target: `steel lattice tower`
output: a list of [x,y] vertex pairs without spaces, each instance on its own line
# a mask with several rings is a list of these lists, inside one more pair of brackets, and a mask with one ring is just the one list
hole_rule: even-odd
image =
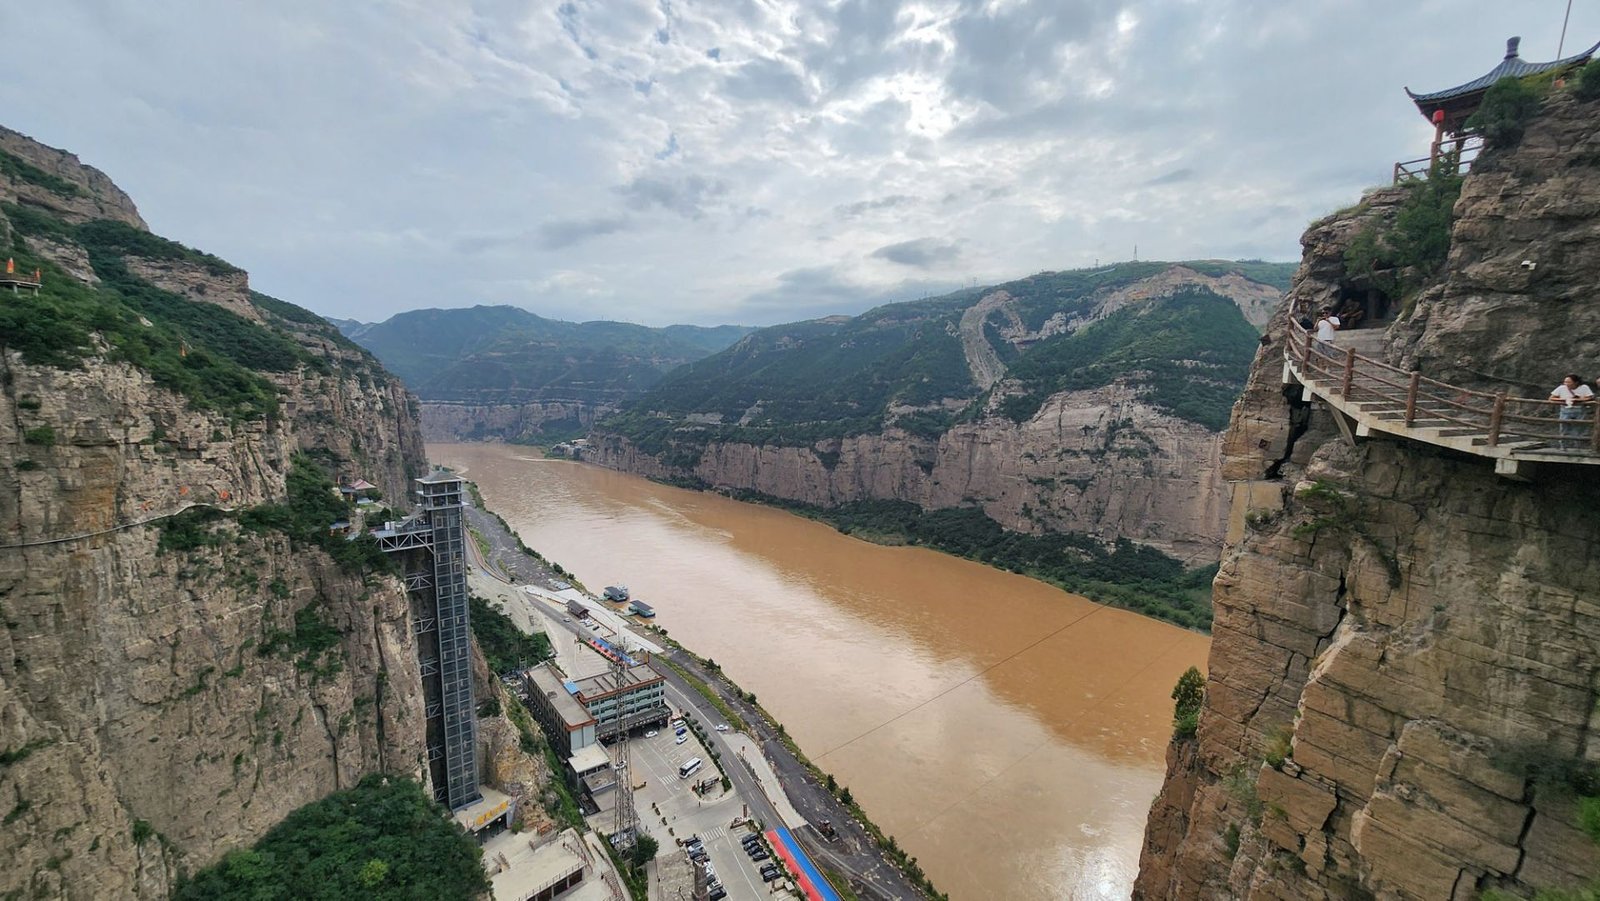
[[480,799],[476,766],[476,709],[471,679],[470,620],[466,570],[461,478],[439,470],[417,480],[420,511],[412,517],[376,534],[381,548],[400,557],[412,610],[413,629],[416,636],[424,693],[428,766],[437,799],[455,810]]
[[[616,770],[618,775],[617,792],[612,843],[619,851],[634,846],[636,836],[636,814],[633,794],[629,748],[629,730],[625,725],[618,736]],[[611,672],[619,687],[623,685],[626,677],[627,663],[621,658],[612,660]],[[618,714],[621,719],[622,712],[619,706]]]

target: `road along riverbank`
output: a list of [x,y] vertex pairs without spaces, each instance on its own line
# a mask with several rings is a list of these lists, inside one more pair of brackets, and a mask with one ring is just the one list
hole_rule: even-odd
[[[722,745],[721,765],[736,792],[766,824],[785,825],[835,886],[855,898],[909,900],[940,897],[917,863],[883,835],[856,803],[846,803],[827,784],[773,717],[754,703],[754,695],[733,683],[716,667],[651,626],[640,623],[633,630],[663,650],[652,658],[652,666],[666,678],[673,706],[690,712],[701,724],[728,724],[731,731],[722,734],[709,725],[697,730],[707,741]],[[474,538],[471,555],[475,570],[474,586],[525,631],[549,631],[560,654],[569,644],[555,641],[560,613],[543,611],[525,588],[536,585],[548,593],[574,585],[570,572],[526,545],[504,519],[488,509],[475,485],[466,518]]]
[[1160,784],[1172,721],[1172,686],[1189,665],[1204,665],[1208,637],[1072,596],[1039,582],[922,548],[873,545],[783,511],[661,485],[584,464],[543,459],[527,448],[480,444],[434,446],[433,459],[467,466],[487,499],[528,542],[594,588],[623,583],[658,612],[656,622],[759,700],[822,771],[832,774],[952,897],[1054,901],[1060,897],[1126,899],[1136,870],[1146,811]]

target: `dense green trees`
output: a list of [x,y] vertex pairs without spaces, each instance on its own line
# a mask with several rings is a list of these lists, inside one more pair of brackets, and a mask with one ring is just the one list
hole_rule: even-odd
[[1025,392],[1004,402],[1001,412],[1019,422],[1033,416],[1048,397],[1060,391],[1090,389],[1120,380],[1143,386],[1149,402],[1173,415],[1219,432],[1226,427],[1233,403],[1242,388],[1257,346],[1257,334],[1232,301],[1203,288],[1184,289],[1153,305],[1125,308],[1077,332],[1041,343],[1013,364],[1008,375],[1022,383]]
[[354,789],[338,792],[293,812],[249,850],[236,850],[184,882],[174,895],[180,901],[340,901],[347,899],[442,901],[486,898],[490,886],[481,865],[481,852],[470,836],[447,818],[447,812],[426,797],[416,783],[401,777],[368,775]]
[[[329,360],[302,348],[287,330],[259,324],[219,305],[198,302],[158,288],[132,273],[128,258],[183,262],[200,267],[213,275],[226,276],[240,271],[221,260],[116,221],[99,220],[73,225],[37,209],[7,203],[0,206],[13,229],[8,254],[22,271],[43,270],[43,283],[37,295],[0,294],[0,345],[20,352],[29,363],[70,368],[101,352],[92,336],[97,335],[109,346],[108,356],[147,371],[158,385],[183,395],[195,408],[217,410],[243,420],[273,415],[277,410],[277,391],[260,373],[291,371],[301,367],[330,373]],[[88,257],[100,284],[85,285],[30,249],[24,235],[81,245]],[[274,300],[269,311],[279,319],[330,338],[338,335],[332,326],[295,306]],[[370,371],[370,357],[361,366]]]
[[491,606],[482,598],[474,595],[469,598],[471,628],[479,647],[493,672],[501,674],[540,662],[550,657],[552,650],[548,637],[543,633],[528,634],[519,629],[510,618]]
[[1009,531],[978,508],[949,508],[925,512],[909,502],[863,501],[826,509],[748,493],[740,493],[742,499],[773,504],[831,524],[843,532],[876,541],[921,545],[1043,580],[1098,601],[1129,609],[1189,628],[1209,630],[1211,619],[1210,585],[1216,566],[1186,570],[1181,562],[1154,549],[1121,538],[1109,546],[1083,534],[1049,532],[1038,535]]
[[346,568],[359,571],[393,572],[396,566],[369,535],[362,535],[352,539],[330,532],[329,528],[334,522],[350,519],[350,507],[337,493],[330,477],[307,454],[295,454],[287,480],[287,501],[282,504],[265,504],[239,511],[240,527],[257,532],[275,530],[287,534],[296,545],[320,547]]

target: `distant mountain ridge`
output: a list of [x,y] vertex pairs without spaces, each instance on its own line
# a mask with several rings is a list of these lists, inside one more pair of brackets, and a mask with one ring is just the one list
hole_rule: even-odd
[[582,434],[595,419],[654,386],[669,370],[727,347],[753,330],[747,327],[674,325],[660,328],[608,321],[577,323],[550,319],[511,306],[476,306],[471,308],[418,310],[401,313],[379,324],[332,319],[342,333],[374,354],[419,396],[424,434],[431,440],[496,439],[532,443],[549,443]]
[[706,327],[682,325],[657,328],[607,320],[576,323],[545,318],[519,308],[507,306],[475,306],[470,308],[413,310],[372,325],[347,320],[335,321],[345,335],[375,354],[423,400],[482,403],[561,401],[596,404],[612,403],[648,388],[669,369],[722,349],[752,330],[741,326]]
[[[1128,537],[1185,558],[1210,557],[1220,543],[1226,500],[1216,466],[1220,436],[1259,345],[1260,327],[1279,302],[1293,264],[1209,261],[1123,263],[1095,269],[1043,273],[993,286],[876,308],[856,317],[831,317],[756,330],[726,350],[675,369],[651,389],[593,427],[586,457],[621,470],[739,491],[823,509],[870,502],[910,502],[924,511],[975,507],[1001,528],[1031,534],[1071,532],[1109,540]],[[1187,624],[1204,621],[1194,611],[1174,618]]]

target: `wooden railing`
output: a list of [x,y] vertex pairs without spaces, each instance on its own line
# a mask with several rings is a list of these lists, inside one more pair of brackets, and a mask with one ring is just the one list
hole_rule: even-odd
[[1428,443],[1479,446],[1487,456],[1502,456],[1520,451],[1600,457],[1600,418],[1593,403],[1577,407],[1579,419],[1560,420],[1564,405],[1544,398],[1513,397],[1507,392],[1490,393],[1455,386],[1360,355],[1353,348],[1343,348],[1317,341],[1312,333],[1291,320],[1288,327],[1285,358],[1303,384],[1313,383],[1313,393],[1329,395],[1364,416],[1403,424],[1409,436]]
[[1446,171],[1452,174],[1459,174],[1469,168],[1483,146],[1482,136],[1475,134],[1468,134],[1457,137],[1435,141],[1430,149],[1430,156],[1417,159],[1394,163],[1393,183],[1397,185],[1407,181],[1424,180],[1437,171]]

